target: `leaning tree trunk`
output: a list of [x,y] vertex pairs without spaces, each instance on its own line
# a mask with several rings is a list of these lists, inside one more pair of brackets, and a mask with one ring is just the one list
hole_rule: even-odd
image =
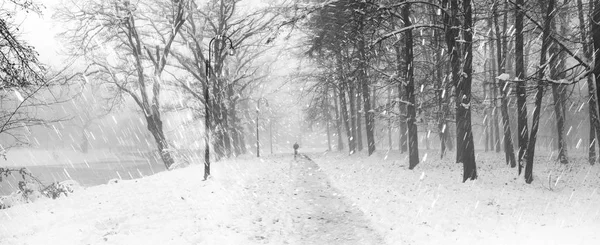
[[[532,126],[526,153],[525,177],[526,183],[530,184],[533,180],[533,164],[537,134],[539,128],[541,109],[542,111],[542,102],[544,90],[544,84],[543,79],[546,66],[547,66],[546,57],[547,50],[550,42],[549,38],[552,15],[554,8],[554,4],[555,0],[548,0],[547,3],[545,17],[544,27],[542,35],[542,44],[540,54],[540,67],[538,73],[537,91],[536,95]],[[543,7],[543,0],[540,1]]]
[[147,123],[147,128],[151,133],[154,138],[157,145],[158,150],[162,160],[168,170],[174,163],[174,159],[172,158],[168,143],[164,135],[162,122],[159,115],[154,111],[150,115],[145,116]]
[[[516,163],[515,159],[514,150],[511,134],[509,114],[508,113],[508,102],[507,95],[509,88],[509,86],[504,79],[499,79],[499,83],[501,94],[501,108],[504,137],[503,138],[505,155],[506,163],[512,167],[516,167]],[[506,60],[504,56],[507,52],[506,51],[506,17],[502,34],[500,32],[498,20],[497,15],[497,9],[495,4],[493,8],[496,34],[497,58],[498,69],[500,76],[504,75],[505,71],[505,64]]]
[[[413,169],[419,162],[418,143],[418,134],[416,122],[416,112],[414,88],[415,86],[414,78],[413,53],[413,39],[412,30],[405,31],[405,45],[404,54],[406,59],[405,62],[406,81],[407,83],[405,89],[408,102],[407,108],[408,116],[407,121],[409,145],[409,169]],[[410,19],[410,4],[406,4],[402,10],[405,26],[406,29],[412,25]]]
[[[517,79],[516,91],[517,95],[518,131],[518,142],[519,146],[518,159],[518,174],[521,174],[525,159],[524,158],[527,148],[529,132],[528,131],[527,108],[526,102],[527,98],[526,87],[525,74],[524,55],[523,50],[524,46],[523,33],[523,25],[524,15],[523,10],[516,8],[515,29],[516,36],[515,45],[515,71]],[[516,4],[520,6],[524,6],[524,0],[517,0]]]

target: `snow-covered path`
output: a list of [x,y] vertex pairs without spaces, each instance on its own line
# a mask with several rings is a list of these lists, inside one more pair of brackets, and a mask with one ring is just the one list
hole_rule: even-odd
[[371,227],[369,222],[361,211],[352,204],[349,199],[340,194],[338,190],[332,187],[326,175],[322,172],[317,164],[306,157],[302,155],[290,163],[290,170],[292,178],[291,200],[289,205],[293,230],[299,233],[299,243],[304,244],[382,244],[383,240]]
[[158,174],[140,179],[122,181],[117,184],[95,186],[81,190],[68,197],[55,200],[39,200],[33,203],[20,205],[0,211],[0,244],[208,244],[375,244],[383,244],[381,236],[376,233],[363,213],[336,189],[330,185],[329,179],[314,162],[303,159],[294,160],[290,153],[256,159],[250,156],[214,163],[213,178],[208,181],[201,181],[203,166],[199,165]]

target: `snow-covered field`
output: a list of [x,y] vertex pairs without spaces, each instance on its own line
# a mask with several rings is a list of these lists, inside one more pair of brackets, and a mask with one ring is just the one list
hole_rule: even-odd
[[301,159],[294,161],[291,155],[268,156],[260,159],[249,156],[213,164],[213,178],[202,182],[203,166],[195,165],[139,179],[86,188],[66,198],[55,200],[42,200],[0,211],[0,244],[383,244],[503,244],[600,244],[600,197],[596,190],[600,181],[598,167],[575,162],[569,169],[540,161],[535,169],[537,179],[529,186],[516,174],[516,170],[506,166],[500,154],[482,154],[477,155],[480,179],[473,182],[461,183],[462,166],[452,163],[453,153],[443,160],[437,160],[433,152],[413,171],[407,169],[405,154],[380,152],[370,158],[358,153],[351,157],[343,153],[309,154],[316,164]]
[[582,158],[569,169],[549,161],[547,156],[539,158],[534,167],[534,182],[530,185],[524,183],[523,175],[517,177],[517,170],[505,165],[503,154],[489,153],[478,153],[477,157],[479,180],[462,184],[462,165],[453,163],[454,152],[439,161],[439,152],[428,152],[426,158],[412,171],[408,169],[406,154],[379,152],[371,157],[359,154],[351,157],[337,153],[326,154],[315,160],[329,176],[332,182],[338,188],[364,211],[389,244],[482,244],[577,244],[600,244],[600,194],[598,190],[600,183],[599,166],[589,166]]

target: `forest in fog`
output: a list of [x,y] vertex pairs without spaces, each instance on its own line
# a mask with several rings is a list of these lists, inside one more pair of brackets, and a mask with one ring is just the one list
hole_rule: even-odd
[[519,175],[523,172],[528,184],[532,181],[533,160],[536,150],[558,152],[553,159],[568,165],[570,154],[589,153],[589,164],[596,163],[597,104],[593,64],[597,27],[591,19],[595,6],[593,1],[514,1],[339,1],[317,10],[309,16],[306,26],[309,34],[307,56],[313,60],[319,72],[305,75],[313,80],[308,90],[312,97],[311,103],[306,112],[309,120],[327,128],[327,133],[337,136],[327,140],[341,151],[345,146],[350,152],[395,149],[409,153],[411,169],[419,163],[419,149],[438,148],[442,157],[450,150],[456,149],[456,161],[464,164],[464,180],[477,178],[474,150],[502,152],[507,164],[518,169]]

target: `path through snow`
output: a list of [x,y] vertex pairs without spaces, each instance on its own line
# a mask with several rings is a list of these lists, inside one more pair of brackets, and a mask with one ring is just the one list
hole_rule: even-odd
[[326,174],[322,172],[317,164],[304,155],[301,155],[290,163],[291,181],[291,198],[289,206],[293,230],[299,233],[302,244],[382,244],[383,240],[371,227],[369,222],[361,211],[355,206],[335,188],[331,186]]

